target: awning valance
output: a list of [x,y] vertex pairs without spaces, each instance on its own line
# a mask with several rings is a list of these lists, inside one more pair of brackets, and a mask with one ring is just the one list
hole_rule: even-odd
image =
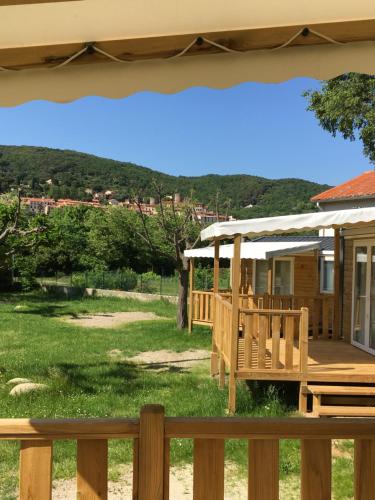
[[359,0],[352,2],[317,0],[313,2],[301,2],[297,0],[235,0],[231,2],[219,2],[215,0],[192,0],[185,2],[178,0],[84,0],[74,1],[19,5],[0,6],[0,105],[5,106],[18,104],[33,99],[47,99],[55,101],[67,101],[88,95],[98,95],[117,98],[141,91],[176,92],[192,86],[227,87],[246,81],[277,82],[300,76],[326,79],[348,71],[375,74],[375,3],[371,0]]
[[[297,241],[279,242],[255,242],[243,242],[241,245],[241,259],[251,259],[262,260],[274,257],[302,253],[318,249],[320,248],[320,241],[315,241],[303,242]],[[214,246],[188,250],[184,251],[185,257],[192,258],[214,258]],[[221,245],[219,251],[219,259],[232,259],[234,244],[228,244],[226,245]]]
[[252,237],[267,235],[298,232],[328,228],[338,228],[349,227],[366,223],[375,222],[375,207],[363,208],[302,214],[252,219],[218,223],[213,224],[205,229],[201,233],[201,239],[204,240],[231,238],[237,235]]

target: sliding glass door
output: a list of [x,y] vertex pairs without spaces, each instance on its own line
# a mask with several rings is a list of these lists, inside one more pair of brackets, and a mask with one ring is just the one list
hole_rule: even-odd
[[354,246],[353,291],[353,313],[352,340],[353,344],[375,354],[375,241],[368,242],[355,242]]

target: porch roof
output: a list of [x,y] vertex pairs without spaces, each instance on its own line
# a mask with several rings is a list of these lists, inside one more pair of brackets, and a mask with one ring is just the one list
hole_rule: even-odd
[[0,106],[9,106],[36,99],[45,99],[63,102],[89,95],[121,98],[140,91],[154,91],[172,93],[194,86],[208,86],[214,88],[224,88],[247,81],[278,82],[297,77],[328,79],[346,72],[375,73],[375,7],[372,0],[358,0],[354,2],[338,0],[305,2],[298,0],[237,0],[230,2],[211,0],[192,0],[185,2],[178,0],[86,0],[78,1],[36,0],[0,0]]
[[328,228],[338,228],[349,227],[374,222],[375,225],[375,207],[363,208],[302,214],[232,221],[213,224],[201,231],[201,237],[202,241],[216,239],[232,238],[236,235],[241,235],[249,237],[254,237],[264,235],[298,232]]
[[[241,259],[254,259],[261,260],[270,258],[278,255],[281,256],[306,252],[317,249],[320,249],[321,241],[316,241],[302,242],[298,241],[280,242],[264,242],[260,241],[248,242],[243,242],[241,245]],[[214,258],[214,246],[209,246],[209,247],[187,250],[184,253],[187,258]],[[226,245],[221,245],[219,251],[219,259],[232,259],[234,244],[228,244]]]

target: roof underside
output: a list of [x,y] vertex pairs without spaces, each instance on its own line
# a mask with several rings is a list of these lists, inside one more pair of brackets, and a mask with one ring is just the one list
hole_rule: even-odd
[[[262,260],[274,257],[308,252],[321,249],[321,243],[317,237],[314,241],[303,241],[305,242],[291,240],[282,242],[283,241],[261,241],[245,242],[241,244],[241,259],[253,259]],[[209,246],[211,247],[200,248],[185,251],[185,256],[189,258],[214,258],[214,246]],[[228,244],[226,245],[221,245],[219,249],[219,259],[232,259],[234,244]]]
[[300,232],[328,228],[340,228],[349,227],[371,223],[375,223],[375,207],[361,208],[356,209],[309,213],[304,214],[262,218],[219,223],[212,224],[201,232],[201,240],[207,240],[232,238],[237,235],[246,236],[252,238],[256,236]]
[[15,5],[23,0],[0,0],[0,105],[14,105],[31,99],[70,100],[87,95],[101,95],[109,97],[122,97],[141,91],[176,92],[192,86],[226,87],[247,81],[277,82],[300,76],[325,79],[350,71],[375,74],[375,4],[367,0],[352,2],[318,0],[302,3],[296,0],[252,0],[236,0],[235,9],[230,2],[218,2],[214,0],[164,0],[160,2],[153,0],[88,0],[31,4],[32,0],[24,1],[29,5]]

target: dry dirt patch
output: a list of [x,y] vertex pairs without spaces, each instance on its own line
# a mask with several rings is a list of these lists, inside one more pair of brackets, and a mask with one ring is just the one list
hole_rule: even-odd
[[127,359],[128,360],[144,366],[147,368],[159,371],[170,370],[171,368],[180,369],[189,368],[197,364],[210,359],[210,352],[206,350],[190,350],[181,352],[177,352],[168,350],[160,350],[158,351],[150,351],[142,352],[133,357]]
[[[190,500],[193,496],[192,492],[193,478],[193,467],[190,465],[180,467],[171,467],[170,474],[170,498],[174,500]],[[116,482],[109,481],[108,500],[123,500],[132,498],[132,469],[129,464],[123,467],[120,480]],[[76,500],[76,480],[60,480],[54,482],[52,496],[53,500]],[[227,480],[225,495],[225,500],[237,500],[247,498],[247,483],[234,477]]]
[[141,321],[164,320],[169,318],[161,317],[152,312],[139,312],[135,311],[133,312],[122,312],[106,313],[86,314],[65,318],[67,322],[78,326],[90,328],[113,328],[123,324],[126,324]]

